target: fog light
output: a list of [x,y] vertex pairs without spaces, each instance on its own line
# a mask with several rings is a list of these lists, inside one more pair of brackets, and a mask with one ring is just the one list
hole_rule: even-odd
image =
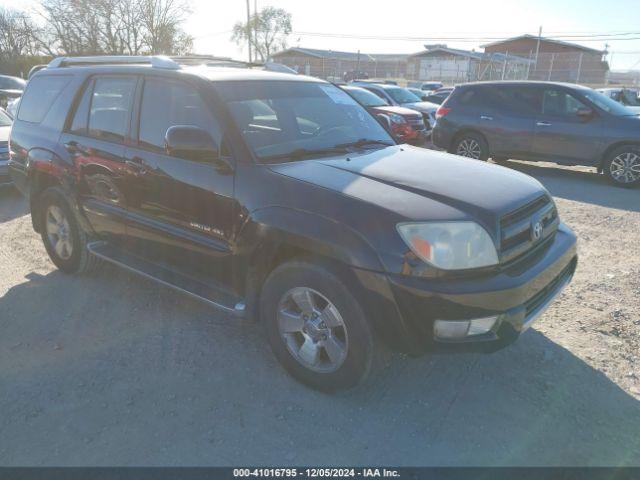
[[491,330],[497,321],[498,316],[494,316],[462,321],[454,321],[436,320],[434,324],[434,333],[437,338],[444,339],[458,339],[485,334]]

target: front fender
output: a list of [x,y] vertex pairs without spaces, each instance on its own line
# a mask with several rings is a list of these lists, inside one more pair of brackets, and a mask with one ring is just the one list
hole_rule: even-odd
[[250,214],[238,236],[238,244],[240,248],[247,249],[253,252],[266,242],[272,244],[286,244],[311,253],[334,259],[349,266],[376,271],[383,271],[380,259],[372,245],[359,233],[348,226],[323,216],[311,212],[285,207],[273,206],[256,210]]

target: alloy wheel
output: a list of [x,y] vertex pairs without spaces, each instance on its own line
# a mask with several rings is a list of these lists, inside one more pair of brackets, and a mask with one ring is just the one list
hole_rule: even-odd
[[640,157],[638,154],[631,152],[625,152],[615,157],[611,162],[609,169],[612,178],[617,182],[626,184],[636,182],[640,180]]
[[480,159],[481,153],[481,147],[477,141],[471,138],[465,138],[458,144],[456,154],[462,156],[474,159]]
[[323,295],[315,290],[305,287],[296,287],[285,293],[279,302],[277,316],[279,331],[291,355],[302,365],[316,372],[325,373],[336,371],[345,361],[348,350],[348,339],[346,326],[338,309]]
[[61,208],[56,205],[50,205],[46,211],[46,227],[47,237],[51,246],[59,258],[63,260],[67,260],[73,255],[73,244],[69,222]]

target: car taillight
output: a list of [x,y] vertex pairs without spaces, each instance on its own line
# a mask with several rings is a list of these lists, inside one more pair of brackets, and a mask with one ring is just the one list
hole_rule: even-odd
[[450,113],[451,109],[443,106],[441,106],[437,109],[436,114],[436,120],[438,120]]

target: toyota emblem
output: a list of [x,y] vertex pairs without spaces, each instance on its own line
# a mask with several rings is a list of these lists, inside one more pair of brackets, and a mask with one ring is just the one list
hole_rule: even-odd
[[532,225],[532,240],[537,241],[541,239],[543,232],[543,227],[542,223],[539,221]]

